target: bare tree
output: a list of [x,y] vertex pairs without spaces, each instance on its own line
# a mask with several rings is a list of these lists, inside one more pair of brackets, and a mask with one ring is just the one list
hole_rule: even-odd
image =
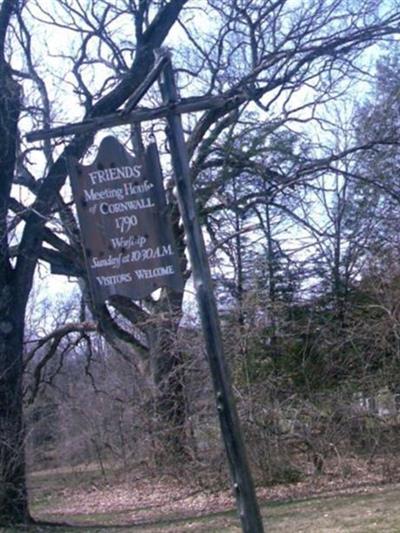
[[[61,146],[47,142],[40,148],[45,155],[44,171],[37,177],[29,162],[30,151],[20,150],[21,158],[16,161],[18,111],[21,107],[17,81],[35,91],[24,109],[35,123],[50,126],[55,114],[44,77],[38,67],[31,36],[36,29],[27,22],[34,15],[36,27],[45,25],[78,35],[77,47],[60,57],[68,66],[67,83],[71,82],[87,118],[101,117],[119,110],[154,64],[154,51],[164,43],[185,5],[188,14],[181,17],[182,31],[190,52],[180,63],[181,83],[204,93],[220,93],[226,103],[189,120],[187,144],[192,162],[192,175],[195,185],[204,171],[220,164],[212,159],[214,142],[236,121],[236,111],[247,105],[250,111],[258,109],[274,128],[292,121],[300,124],[305,118],[314,120],[316,106],[343,89],[345,80],[358,71],[357,57],[368,47],[398,32],[400,15],[395,4],[380,14],[374,0],[364,0],[355,7],[345,0],[315,0],[305,7],[294,8],[290,2],[237,1],[228,6],[223,1],[213,0],[200,5],[183,0],[108,3],[103,1],[72,5],[62,0],[56,3],[57,17],[33,0],[16,13],[17,2],[3,0],[0,11],[1,101],[4,155],[0,158],[4,176],[0,191],[1,282],[0,290],[2,310],[7,319],[1,322],[0,385],[1,402],[0,421],[3,438],[0,445],[0,459],[4,490],[1,494],[0,513],[3,523],[28,521],[23,454],[23,434],[21,393],[24,316],[37,262],[43,258],[60,272],[85,278],[76,224],[71,209],[61,195],[67,177],[66,156],[82,157],[93,141],[93,135],[79,135]],[[182,313],[183,294],[164,291],[158,301],[150,298],[140,305],[122,298],[113,299],[112,306],[97,308],[90,304],[101,331],[120,351],[128,351],[144,372],[151,372],[156,388],[160,416],[178,430],[184,422],[182,379],[182,355],[175,347],[175,336]],[[17,16],[14,34],[25,57],[25,66],[13,70],[7,61],[6,36],[13,11]],[[34,201],[25,205],[10,194],[13,178],[35,195]],[[190,275],[186,262],[183,235],[175,212],[175,229],[184,276]],[[205,17],[216,21],[200,39],[198,21]],[[305,165],[289,178],[301,183],[312,171]],[[18,247],[10,249],[8,239],[8,228],[17,228]],[[67,238],[61,237],[54,228],[54,218],[62,222]],[[214,194],[211,186],[198,206],[203,209]],[[300,102],[296,95],[302,87],[312,97]],[[176,434],[171,436],[171,446],[184,449]],[[126,33],[118,31],[121,21],[128,21]],[[333,159],[330,153],[329,158],[313,164],[321,167]],[[8,226],[10,209],[15,215]],[[114,320],[116,311],[120,320]]]
[[16,161],[16,153],[18,138],[18,119],[21,106],[21,89],[13,77],[7,56],[7,32],[12,16],[15,12],[17,3],[11,0],[2,2],[0,10],[0,83],[1,87],[0,106],[0,127],[3,140],[0,150],[1,179],[0,184],[0,307],[2,316],[0,326],[0,480],[0,523],[11,521],[27,521],[28,515],[25,483],[24,442],[22,411],[22,350],[24,323],[24,297],[15,281],[16,272],[11,266],[8,242],[8,213],[11,189]]
[[[1,120],[2,136],[7,142],[2,143],[2,154],[0,160],[2,166],[0,223],[1,247],[1,266],[0,287],[2,314],[6,319],[1,322],[0,385],[1,402],[0,421],[1,432],[0,447],[0,470],[1,474],[0,515],[2,524],[13,523],[25,523],[29,520],[25,479],[24,438],[22,415],[22,388],[24,316],[36,266],[41,254],[45,223],[57,204],[59,193],[66,179],[66,155],[73,155],[79,158],[90,143],[91,137],[80,137],[71,142],[60,157],[55,158],[37,191],[36,199],[25,213],[25,224],[18,248],[18,255],[11,261],[8,239],[8,211],[12,204],[10,197],[16,162],[18,114],[21,107],[20,92],[11,68],[7,61],[6,35],[12,15],[16,12],[17,2],[5,0],[1,5],[0,31],[1,73]],[[138,24],[136,34],[137,40],[134,56],[125,72],[119,76],[119,80],[110,91],[93,106],[88,113],[93,116],[115,111],[128,97],[146,74],[154,61],[153,51],[161,45],[186,1],[172,0],[161,7],[154,15],[145,32],[139,22],[143,16],[143,9],[136,13]],[[69,246],[55,236],[53,241],[66,252]]]

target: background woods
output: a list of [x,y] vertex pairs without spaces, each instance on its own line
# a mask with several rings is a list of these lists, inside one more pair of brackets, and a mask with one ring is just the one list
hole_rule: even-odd
[[[167,44],[172,50],[182,98],[220,94],[222,105],[183,117],[197,206],[207,243],[239,409],[251,449],[251,462],[259,482],[295,481],[313,471],[319,473],[335,458],[344,467],[352,453],[370,460],[377,455],[395,458],[398,398],[398,183],[398,56],[397,37],[400,15],[396,1],[378,7],[374,1],[312,0],[306,4],[285,1],[220,1],[52,2],[2,0],[0,12],[0,298],[0,522],[28,522],[24,446],[28,451],[28,469],[94,462],[106,476],[120,467],[128,474],[140,465],[150,472],[183,472],[203,485],[227,482],[192,292],[191,271],[176,204],[163,121],[124,126],[112,130],[131,150],[155,136],[160,148],[168,198],[186,291],[174,292],[165,289],[139,302],[116,296],[106,305],[96,307],[88,292],[77,223],[67,178],[66,155],[91,158],[105,131],[28,144],[23,137],[26,130],[51,127],[74,120],[103,117],[121,109],[154,64],[156,50]],[[139,105],[153,107],[163,104],[156,85]],[[54,297],[58,286],[63,297]]]

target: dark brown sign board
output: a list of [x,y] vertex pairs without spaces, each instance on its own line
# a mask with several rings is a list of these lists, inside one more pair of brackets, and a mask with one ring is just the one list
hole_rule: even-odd
[[182,290],[183,283],[164,191],[157,149],[155,143],[151,143],[144,154],[139,154],[133,157],[116,138],[109,136],[102,140],[96,159],[91,165],[85,166],[75,160],[69,159],[71,185],[75,199],[91,289],[96,302],[102,302],[114,295],[122,295],[135,300],[144,298],[160,287],[169,287],[176,290]]
[[[180,114],[195,109],[183,106],[178,93],[169,52],[159,50],[158,53],[166,57],[166,61],[157,62],[150,74],[131,96],[126,107],[129,113],[125,114],[120,112],[99,121],[91,119],[82,123],[39,132],[30,136],[31,141],[87,131],[91,131],[124,123],[138,123],[146,120],[150,121],[164,116],[168,123],[167,132],[175,175],[176,190],[190,257],[209,363],[216,397],[219,419],[233,480],[239,515],[244,533],[263,533],[263,523],[247,458],[245,446],[241,434],[239,419],[235,405],[228,368],[224,356],[222,339],[218,314],[206,250],[199,220],[196,214],[196,208],[189,171],[189,161]],[[131,111],[160,73],[160,84],[164,105],[157,109]],[[139,157],[136,164],[146,169],[153,167],[159,170],[155,175],[159,176],[154,183],[149,180],[150,174],[139,173],[142,185],[151,183],[155,186],[162,183],[160,169],[158,159],[150,157],[146,166]],[[117,180],[118,171],[111,171],[101,176],[109,178]],[[97,171],[116,168],[115,162],[110,161],[107,167],[97,167]],[[80,168],[76,162],[71,173],[79,183],[77,173]],[[87,212],[87,205],[81,206],[77,195],[78,211]],[[88,202],[82,188],[75,193],[81,196],[84,202]],[[161,199],[159,205],[165,205],[162,188],[157,198]],[[142,191],[140,199],[151,196],[150,191]],[[139,245],[131,243],[136,252],[142,249]],[[168,240],[170,237],[169,226],[164,228]],[[89,262],[94,253],[92,248],[87,255]],[[178,277],[172,286],[180,286],[181,281]],[[172,255],[168,265],[172,265],[177,255]],[[144,231],[136,229],[134,235],[140,236]],[[195,110],[211,108],[203,104]],[[165,280],[172,284],[172,277],[166,276]],[[104,198],[94,198],[92,202],[100,202]],[[107,245],[103,245],[102,252],[106,254]],[[162,223],[163,216],[157,219],[157,224]],[[120,294],[114,286],[112,294]],[[132,209],[132,215],[137,216],[136,209]],[[115,227],[112,227],[111,236],[115,231]],[[87,186],[90,195],[90,181]],[[92,216],[92,223],[98,222]],[[162,277],[154,276],[160,282]],[[217,103],[217,108],[225,104]],[[139,224],[131,224],[133,229]],[[150,259],[142,257],[143,262]],[[104,164],[99,156],[100,165]],[[147,269],[154,274],[154,269]],[[136,287],[131,293],[136,294]],[[100,193],[106,196],[108,192]],[[96,272],[91,276],[96,278]]]

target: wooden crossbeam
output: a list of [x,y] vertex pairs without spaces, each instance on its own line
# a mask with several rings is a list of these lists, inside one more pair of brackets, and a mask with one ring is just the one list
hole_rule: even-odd
[[179,113],[197,112],[211,109],[215,109],[235,102],[239,96],[231,97],[226,96],[219,96],[197,97],[179,99],[176,103],[167,104],[154,109],[148,108],[142,108],[131,111],[127,114],[122,111],[112,114],[93,118],[80,122],[61,126],[49,129],[35,130],[25,135],[27,142],[31,142],[59,137],[63,137],[76,134],[81,134],[122,125],[150,121],[166,117],[169,112],[173,111]]
[[178,99],[157,108],[137,108],[138,104],[149,89],[160,76],[162,72],[171,61],[170,52],[166,49],[161,49],[156,52],[156,63],[143,81],[127,100],[123,109],[109,115],[90,118],[83,121],[52,128],[32,131],[25,135],[27,141],[31,142],[53,138],[85,133],[127,124],[132,124],[164,118],[172,111],[179,114],[191,112],[198,112],[220,107],[230,103],[234,103],[238,96],[207,96]]

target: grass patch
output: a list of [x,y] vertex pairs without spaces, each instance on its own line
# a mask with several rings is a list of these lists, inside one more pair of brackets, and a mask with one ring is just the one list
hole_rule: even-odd
[[[95,469],[82,467],[73,469],[58,469],[30,474],[29,491],[31,495],[31,513],[38,520],[54,523],[48,527],[43,524],[26,529],[0,529],[0,533],[13,533],[17,531],[29,531],[29,533],[140,532],[186,533],[192,531],[203,533],[241,533],[240,523],[234,510],[218,512],[222,509],[229,509],[232,504],[228,496],[220,499],[215,495],[201,493],[190,498],[190,488],[169,480],[157,481],[140,476],[135,480],[119,482],[110,474],[108,481]],[[262,504],[261,509],[267,532],[302,533],[363,533],[376,532],[391,533],[400,532],[400,484],[371,487],[365,492],[331,495]],[[55,523],[67,523],[69,526],[56,526]],[[313,481],[310,477],[311,489]]]
[[[376,488],[373,493],[321,497],[292,502],[272,503],[262,505],[262,513],[266,528],[270,532],[301,533],[319,533],[323,532],[338,533],[344,532],[363,533],[375,532],[392,533],[400,531],[400,507],[398,503],[400,496],[400,485],[383,488]],[[142,531],[147,532],[182,533],[190,531],[213,533],[237,533],[241,531],[240,524],[234,511],[215,513],[199,517],[182,518],[177,515],[166,518],[156,518],[147,524],[130,521],[131,511],[76,515],[69,517],[52,516],[44,507],[41,514],[44,519],[63,520],[76,524],[69,527],[42,526],[29,528],[32,533],[44,533],[52,531],[60,533],[89,532],[102,532],[109,533]]]

